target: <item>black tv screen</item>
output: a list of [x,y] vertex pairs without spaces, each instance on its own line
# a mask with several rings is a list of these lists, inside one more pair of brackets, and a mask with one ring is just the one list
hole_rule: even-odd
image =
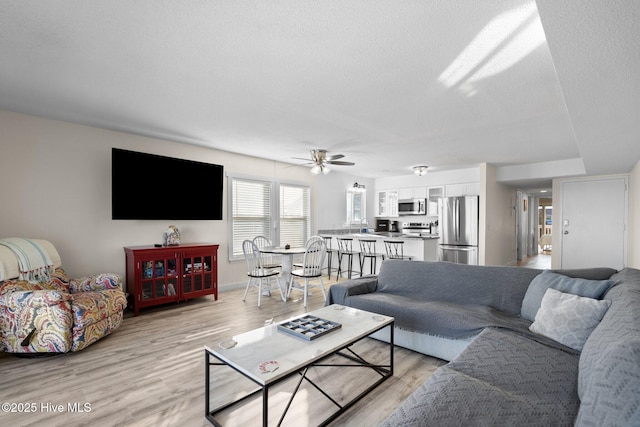
[[112,219],[117,220],[222,220],[223,190],[223,166],[120,149],[112,148]]

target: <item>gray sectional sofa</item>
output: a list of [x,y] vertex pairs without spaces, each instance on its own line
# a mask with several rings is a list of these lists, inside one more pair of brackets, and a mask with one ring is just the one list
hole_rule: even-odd
[[326,304],[341,304],[395,317],[394,342],[398,345],[449,361],[403,402],[382,425],[387,426],[503,425],[578,426],[640,426],[640,270],[599,268],[550,272],[526,268],[460,265],[450,263],[388,260],[383,263],[379,274],[332,285]]

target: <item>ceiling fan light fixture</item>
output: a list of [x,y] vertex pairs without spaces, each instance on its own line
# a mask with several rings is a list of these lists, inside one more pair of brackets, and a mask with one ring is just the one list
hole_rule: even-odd
[[310,173],[314,175],[318,175],[321,171],[324,175],[326,175],[332,170],[324,164],[316,164],[310,169]]
[[413,166],[414,174],[415,174],[419,176],[424,176],[427,172],[428,166],[424,165]]
[[311,150],[310,151],[311,156],[309,164],[314,164],[310,170],[310,174],[317,175],[321,172],[326,175],[332,170],[327,165],[352,166],[356,163],[346,161],[338,160],[345,156],[341,154],[327,155],[327,150],[321,149]]

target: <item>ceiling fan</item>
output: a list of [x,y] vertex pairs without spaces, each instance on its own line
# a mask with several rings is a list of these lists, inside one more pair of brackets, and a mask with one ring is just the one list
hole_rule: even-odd
[[[332,170],[327,166],[329,165],[352,166],[356,164],[352,162],[338,160],[345,156],[341,154],[327,155],[327,150],[321,149],[310,150],[311,161],[305,164],[314,165],[309,172],[316,175],[321,172],[326,175]],[[301,160],[309,160],[310,159],[299,158],[294,158]]]

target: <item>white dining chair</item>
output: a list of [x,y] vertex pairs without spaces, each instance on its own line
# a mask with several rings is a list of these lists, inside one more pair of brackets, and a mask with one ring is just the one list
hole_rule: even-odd
[[[274,254],[266,253],[261,252],[260,255],[262,259],[262,264],[264,268],[282,268],[282,261],[280,257]],[[267,247],[272,247],[273,245],[270,239],[262,235],[257,235],[259,236],[254,237],[253,241],[259,249]]]
[[[308,291],[310,287],[320,287],[324,300],[326,300],[326,295],[322,278],[322,272],[324,261],[326,254],[326,244],[323,238],[319,236],[313,236],[306,241],[305,248],[305,252],[303,256],[302,267],[291,272],[291,277],[286,296],[288,298],[292,290],[302,291],[304,294],[304,307],[307,307],[307,301]],[[294,280],[297,278],[304,278],[304,285],[299,284]],[[310,279],[318,279],[319,283],[315,284],[310,283]]]
[[[247,276],[249,277],[242,301],[245,301],[249,289],[252,285],[258,289],[258,308],[261,304],[261,299],[263,292],[275,290],[276,288],[279,290],[282,300],[286,302],[286,298],[282,288],[279,276],[280,272],[278,269],[270,268],[265,268],[262,263],[261,255],[258,246],[251,240],[245,240],[243,243],[243,251],[247,265]],[[272,281],[275,277],[276,286],[272,286]],[[266,287],[263,283],[267,283]]]

